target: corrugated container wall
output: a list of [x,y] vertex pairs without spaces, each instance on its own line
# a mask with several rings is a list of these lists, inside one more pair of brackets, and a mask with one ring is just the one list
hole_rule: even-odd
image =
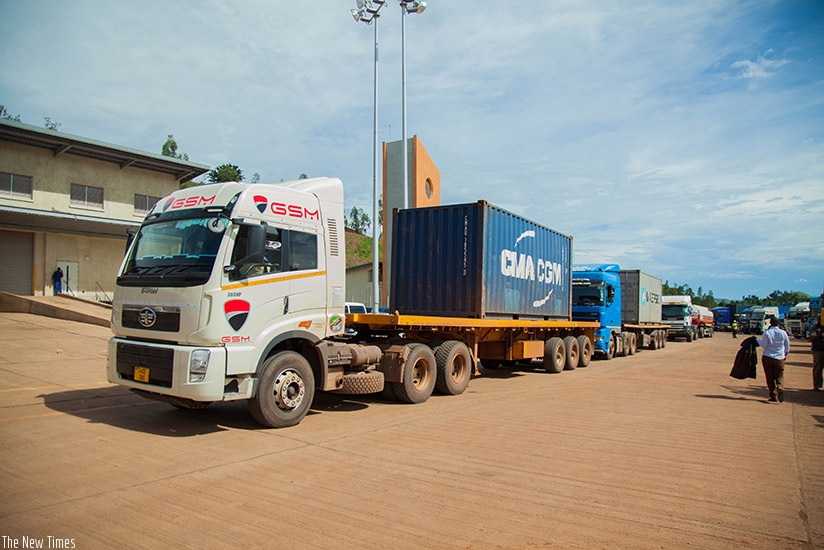
[[621,282],[622,300],[622,318],[624,324],[660,324],[662,319],[661,303],[662,289],[662,280],[639,270],[620,270],[619,277]]
[[404,314],[483,318],[508,318],[571,319],[571,274],[572,238],[480,200],[478,203],[400,210],[394,212],[390,309]]

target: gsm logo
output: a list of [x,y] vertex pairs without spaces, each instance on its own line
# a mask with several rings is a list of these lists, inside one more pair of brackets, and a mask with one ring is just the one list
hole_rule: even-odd
[[176,199],[169,199],[165,204],[163,210],[173,209],[187,208],[199,206],[205,206],[213,204],[216,197],[216,195],[210,197],[198,196]]
[[278,215],[301,219],[315,220],[319,220],[319,214],[318,210],[312,211],[303,206],[278,202],[271,202],[270,209],[273,214]]

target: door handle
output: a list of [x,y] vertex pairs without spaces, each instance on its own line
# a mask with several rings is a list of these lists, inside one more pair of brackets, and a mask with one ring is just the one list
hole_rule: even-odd
[[288,313],[289,309],[289,297],[287,296],[285,297],[284,298],[284,305],[283,314],[285,315]]

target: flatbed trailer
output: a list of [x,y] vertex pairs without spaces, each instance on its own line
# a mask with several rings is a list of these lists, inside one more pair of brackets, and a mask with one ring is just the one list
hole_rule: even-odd
[[462,342],[470,351],[476,370],[479,363],[486,368],[494,368],[500,365],[542,358],[545,370],[554,373],[587,366],[592,358],[594,335],[598,323],[561,320],[466,318],[436,316],[404,315],[397,312],[393,314],[347,314],[347,322],[367,344],[374,344],[381,341],[408,341],[425,343],[431,347],[441,342],[452,341]]

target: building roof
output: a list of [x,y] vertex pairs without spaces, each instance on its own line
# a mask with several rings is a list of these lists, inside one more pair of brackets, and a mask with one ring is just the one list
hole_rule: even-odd
[[126,238],[130,229],[133,231],[140,227],[140,222],[132,222],[124,220],[89,216],[75,214],[43,211],[39,210],[0,205],[0,217],[2,221],[0,227],[22,229],[30,229],[34,227],[39,230],[54,231],[84,235],[117,237]]
[[62,132],[7,120],[0,120],[0,140],[51,150],[56,158],[65,153],[118,164],[121,169],[128,166],[172,175],[178,181],[190,180],[209,171],[209,166],[123,147]]

